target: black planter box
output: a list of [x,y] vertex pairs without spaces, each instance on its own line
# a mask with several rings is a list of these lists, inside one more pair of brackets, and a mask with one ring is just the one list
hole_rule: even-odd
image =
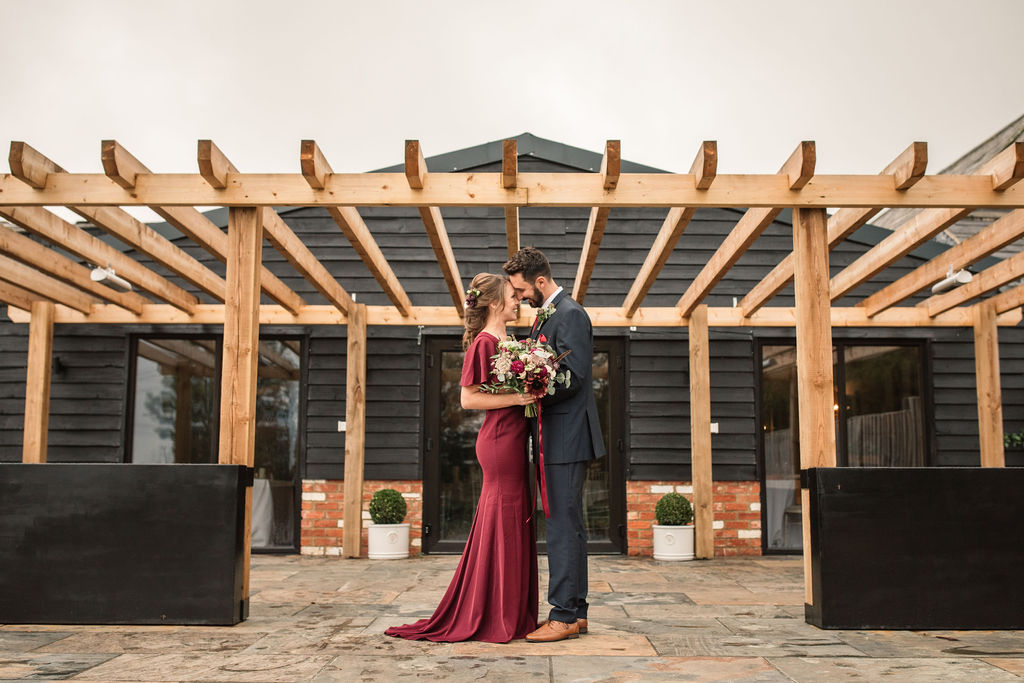
[[813,605],[805,605],[806,621],[821,628],[855,629],[1024,629],[1024,468],[817,468],[808,470]]
[[244,504],[248,469],[233,465],[49,464],[0,464],[0,623],[105,624],[190,624],[233,625],[246,618],[247,606],[242,600]]

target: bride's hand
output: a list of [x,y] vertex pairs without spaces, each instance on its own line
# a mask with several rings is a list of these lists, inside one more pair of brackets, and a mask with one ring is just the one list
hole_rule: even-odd
[[531,394],[517,394],[517,405],[521,405],[524,406],[532,404],[536,402],[537,398]]

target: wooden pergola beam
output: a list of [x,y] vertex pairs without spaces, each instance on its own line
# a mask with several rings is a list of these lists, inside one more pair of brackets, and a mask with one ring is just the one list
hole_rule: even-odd
[[[192,315],[165,305],[147,305],[140,316],[115,306],[96,304],[89,315],[58,305],[56,322],[74,324],[223,324],[225,312],[223,304],[200,304]],[[831,327],[843,328],[972,327],[971,307],[963,306],[929,318],[926,310],[913,307],[894,308],[870,319],[860,307],[831,308]],[[620,307],[588,307],[594,327],[605,328],[640,327],[676,327],[688,325],[688,319],[680,316],[677,307],[640,308],[632,318],[625,318]],[[376,326],[459,326],[463,322],[451,306],[419,306],[411,308],[408,316],[403,316],[392,306],[367,306],[367,323]],[[708,307],[710,327],[756,327],[793,328],[796,320],[796,309],[791,307],[767,307],[747,318],[735,307]],[[304,307],[297,315],[278,305],[261,305],[259,322],[266,325],[333,325],[346,324],[347,316],[332,305],[312,305]],[[1006,308],[996,320],[1000,326],[1016,326],[1024,317],[1019,305]],[[535,312],[524,305],[515,326],[528,327]],[[10,310],[9,315],[14,323],[28,323],[28,314],[18,308]]]
[[[593,207],[590,212],[587,228],[571,296],[579,303],[583,303],[605,230],[610,211],[609,207]],[[602,185],[605,190],[613,190],[617,187],[621,172],[621,146],[619,140],[608,140],[600,168],[600,174],[602,178]]]
[[292,265],[304,277],[333,305],[346,314],[353,303],[351,297],[302,241],[272,208],[261,208],[264,234],[270,242]]
[[714,532],[712,456],[710,381],[710,353],[708,323],[708,307],[702,304],[697,307],[690,318],[688,326],[689,362],[689,392],[691,435],[691,472],[696,534],[696,557],[704,559],[714,558]]
[[[440,210],[437,206],[420,205],[418,209],[437,261],[440,267],[454,305],[460,317],[464,316],[464,300],[465,294],[459,271]],[[418,140],[407,140],[405,144],[405,172],[410,188],[421,191],[427,176],[426,164]]]
[[25,311],[30,311],[33,301],[44,300],[36,294],[18,286],[2,280],[0,280],[0,303],[6,304]]
[[[656,280],[661,270],[673,252],[678,241],[695,214],[696,209],[676,207],[669,211],[650,250],[623,303],[622,310],[625,317],[629,318],[634,315]],[[717,142],[704,140],[689,171],[695,177],[695,184],[698,189],[708,189],[717,175]]]
[[[68,208],[82,216],[104,231],[151,258],[220,301],[224,300],[224,280],[151,228],[118,207],[95,207],[70,204]],[[19,168],[38,168],[45,157],[25,143],[12,143],[11,150],[12,171],[15,166],[16,156],[20,156]],[[30,186],[39,179],[14,173],[17,177]],[[52,171],[47,177],[61,175],[61,171]],[[59,168],[56,164],[50,162],[51,168]]]
[[[690,285],[677,304],[683,316],[688,316],[705,298],[779,214],[782,209],[750,208],[746,212]],[[786,177],[790,190],[800,190],[813,178],[816,159],[815,145],[813,141],[802,141],[777,174]]]
[[802,208],[873,208],[878,206],[912,208],[1024,208],[1024,189],[1018,184],[1003,191],[995,191],[991,175],[927,175],[909,190],[896,190],[891,177],[876,175],[816,175],[800,190],[791,190],[788,175],[719,174],[708,190],[697,190],[692,174],[623,173],[613,193],[604,188],[601,176],[595,173],[518,173],[516,189],[501,187],[501,172],[433,173],[420,191],[410,188],[404,173],[331,174],[322,190],[312,188],[300,173],[232,174],[228,188],[216,189],[199,174],[157,174],[139,177],[136,190],[127,190],[102,174],[49,174],[45,189],[34,189],[13,176],[0,174],[0,206],[152,206],[337,206],[476,206],[635,207]]
[[89,270],[51,249],[47,248],[7,227],[0,225],[0,251],[43,273],[93,295],[123,307],[137,314],[142,313],[142,307],[150,302],[143,297],[132,292],[117,291],[98,282],[93,281]]
[[[794,258],[791,252],[740,301],[739,306],[747,317],[751,315],[786,287],[793,278]],[[914,142],[907,148],[882,171],[882,175],[892,176],[895,188],[900,191],[907,190],[923,178],[927,165],[927,144],[923,142]],[[880,211],[883,207],[876,207],[865,209],[841,208],[829,218],[828,227],[829,250],[833,249]]]
[[206,139],[198,141],[197,150],[197,158],[201,177],[214,189],[224,189],[228,187],[228,174],[237,174],[238,171],[222,151],[211,140]]
[[982,303],[990,302],[998,315],[1010,311],[1024,307],[1024,284],[1018,286],[994,296]]
[[977,402],[980,450],[980,466],[985,467],[1005,467],[1005,460],[998,338],[995,307],[990,303],[986,302],[973,307]]
[[[390,266],[358,211],[352,206],[329,206],[327,211],[349,241],[395,307],[403,317],[408,316],[413,307],[409,298]],[[305,181],[314,189],[327,184],[335,175],[324,154],[314,140],[307,140],[302,143],[300,151],[300,163]]]
[[[505,139],[502,144],[502,186],[507,189],[516,187],[518,179],[518,164],[517,143],[516,139]],[[510,259],[520,248],[519,208],[515,206],[504,206],[507,248]]]
[[949,269],[958,270],[984,258],[1024,236],[1024,210],[1016,210],[1000,218],[965,240],[921,265],[916,269],[858,303],[870,316],[893,306],[945,277]]
[[9,152],[9,164],[13,175],[31,187],[37,189],[42,189],[46,187],[48,177],[52,174],[65,173],[63,169],[44,155],[22,141],[12,141]]
[[951,309],[972,299],[983,295],[1024,276],[1024,252],[1018,252],[1012,256],[983,271],[973,278],[971,282],[960,286],[950,291],[932,296],[916,306],[927,311],[930,317]]
[[135,285],[161,299],[187,314],[193,312],[198,303],[196,297],[130,258],[123,253],[41,207],[0,208],[0,215],[29,232],[76,255],[97,266],[108,266]]
[[348,317],[346,368],[346,428],[345,439],[343,525],[342,552],[345,557],[356,558],[361,556],[362,502],[364,475],[365,446],[367,321],[365,304],[354,304]]
[[[890,235],[869,250],[833,278],[830,285],[832,301],[839,299],[916,248],[970,213],[971,208],[957,208],[933,209],[918,213],[900,226]],[[996,194],[1003,193],[1024,178],[1024,142],[1015,142],[980,168],[976,175],[987,179]]]
[[22,462],[27,463],[44,463],[47,459],[47,450],[52,358],[52,349],[55,305],[48,301],[34,301],[31,306],[31,318],[29,336],[26,382]]
[[[154,205],[149,207],[169,223],[224,264],[227,257],[227,236],[203,214],[191,207],[160,206]],[[150,170],[115,140],[103,140],[101,146],[101,158],[106,175],[119,185],[127,189],[134,189],[139,175],[152,175]],[[268,296],[295,313],[306,304],[303,299],[264,266],[261,273],[261,288]]]
[[89,314],[97,300],[79,289],[47,275],[33,268],[6,256],[0,255],[0,279],[23,288],[55,303],[62,303],[82,313]]
[[[262,247],[262,224],[261,209],[236,207],[229,209],[227,274],[228,288],[224,320],[218,463],[253,467],[256,424],[256,396],[258,365],[260,274]],[[252,507],[252,486],[246,488],[244,515],[242,601],[247,606],[249,596]]]
[[[836,463],[836,445],[833,397],[834,392],[830,306],[828,295],[829,271],[828,261],[827,220],[825,209],[795,209],[794,214],[793,239],[796,264],[795,273],[797,378],[799,410],[800,468],[804,470],[814,467],[834,467]],[[811,558],[814,551],[810,532],[811,516],[809,491],[802,481],[801,494],[805,588],[805,603],[814,604],[811,582]]]

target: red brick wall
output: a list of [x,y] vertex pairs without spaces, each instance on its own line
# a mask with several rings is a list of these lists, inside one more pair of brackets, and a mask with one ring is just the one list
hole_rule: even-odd
[[[713,485],[714,544],[716,556],[747,555],[761,555],[761,526],[760,487],[758,482],[718,482]],[[683,494],[692,502],[692,486],[690,482],[672,481],[628,481],[627,486],[627,536],[629,555],[653,556],[653,536],[651,526],[655,521],[654,514],[655,506],[663,494],[674,491]]]
[[[304,480],[302,484],[301,535],[301,553],[312,555],[342,555],[343,524],[344,482],[339,480]],[[371,523],[368,512],[370,499],[375,491],[385,488],[392,488],[402,493],[407,505],[407,514],[404,522],[410,523],[410,555],[420,554],[422,538],[422,481],[412,481],[364,480],[362,507],[363,522],[361,554],[365,557],[367,545],[367,525]]]

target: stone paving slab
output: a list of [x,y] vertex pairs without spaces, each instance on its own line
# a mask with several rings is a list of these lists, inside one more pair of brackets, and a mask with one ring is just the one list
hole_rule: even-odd
[[[802,561],[787,557],[721,558],[717,560],[674,563],[616,556],[590,557],[592,585],[589,633],[573,640],[547,644],[437,643],[390,638],[382,634],[387,627],[429,616],[445,591],[459,557],[422,557],[396,562],[317,557],[256,555],[252,561],[250,619],[235,626],[0,625],[0,680],[179,681],[388,681],[392,680],[501,681],[845,681],[1003,681],[1024,679],[1024,631],[912,631],[820,630],[804,622]],[[546,557],[540,559],[542,601],[546,591]],[[543,619],[549,609],[543,603],[538,611]]]

